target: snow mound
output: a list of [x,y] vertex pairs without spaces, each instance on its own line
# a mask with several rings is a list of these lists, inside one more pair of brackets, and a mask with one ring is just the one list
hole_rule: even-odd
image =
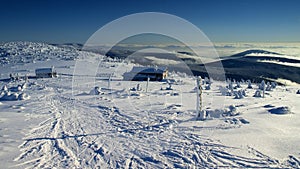
[[270,105],[272,104],[268,104],[262,107],[267,108],[274,108],[276,106]]
[[143,94],[134,92],[130,94],[130,96],[134,96],[138,97],[139,96],[143,96]]
[[215,118],[219,118],[223,116],[222,115],[225,113],[224,110],[217,109],[215,110],[206,110],[206,113],[207,117]]
[[91,90],[89,94],[92,95],[100,95],[102,93],[100,88],[96,86],[95,88]]
[[168,110],[181,109],[182,105],[180,104],[172,104],[166,108]]
[[282,115],[287,114],[291,114],[290,108],[288,107],[277,107],[279,108],[270,109],[269,111],[271,114]]
[[247,120],[241,117],[237,118],[229,118],[225,119],[225,122],[231,124],[247,124],[251,123]]
[[230,105],[228,109],[223,109],[225,110],[221,109],[209,110],[205,110],[207,117],[214,118],[227,117],[240,115],[240,114],[236,106],[232,105]]
[[30,99],[30,96],[24,93],[22,93],[18,95],[18,100],[26,100]]
[[250,122],[242,117],[240,117],[241,113],[239,112],[237,108],[239,106],[231,105],[226,109],[221,109],[209,110],[205,110],[205,112],[208,118],[216,119],[217,118],[224,118],[224,122],[229,124],[238,125],[245,124],[249,124]]

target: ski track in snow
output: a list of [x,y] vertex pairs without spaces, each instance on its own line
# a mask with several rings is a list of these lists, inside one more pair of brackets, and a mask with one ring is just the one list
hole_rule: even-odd
[[[171,105],[165,105],[155,98],[171,94],[157,89],[164,84],[156,84],[157,91],[152,93],[151,99],[155,102],[148,104],[145,94],[130,97],[130,105],[118,104],[128,99],[126,91],[105,91],[104,95],[91,96],[87,94],[72,96],[72,87],[71,87],[74,65],[73,61],[77,58],[88,59],[89,68],[95,71],[92,63],[102,60],[104,56],[76,50],[71,47],[66,49],[46,44],[17,42],[4,44],[1,48],[3,58],[0,61],[2,66],[0,76],[7,79],[10,72],[18,71],[22,74],[33,73],[35,68],[56,65],[59,71],[63,72],[59,78],[49,79],[37,79],[33,81],[37,84],[29,86],[28,92],[33,96],[29,101],[25,101],[18,105],[0,103],[1,106],[8,107],[12,105],[13,110],[22,112],[21,108],[31,112],[25,115],[29,120],[45,119],[26,133],[23,144],[19,146],[21,153],[15,160],[16,166],[1,166],[16,168],[152,168],[290,168],[300,168],[299,156],[290,155],[285,160],[274,158],[251,146],[243,147],[231,147],[206,135],[201,135],[199,131],[210,130],[214,131],[218,130],[237,129],[244,128],[243,124],[232,124],[224,123],[224,119],[214,119],[214,122],[223,121],[213,126],[202,126],[198,124],[184,127],[183,123],[193,123],[194,112],[187,110],[182,111],[178,105],[170,101]],[[239,107],[240,112],[253,113],[267,112],[260,103],[247,103],[248,105]],[[84,77],[86,72],[81,70],[75,76],[83,82],[78,82],[83,88],[78,87],[80,92],[96,86],[89,83],[79,77]],[[274,100],[270,100],[265,104],[275,105],[292,101],[282,96],[276,96]],[[115,71],[110,68],[115,67],[115,63],[102,62],[103,73],[110,73]],[[117,72],[118,77],[134,65],[129,65],[117,69],[123,73]],[[190,97],[195,94],[188,91],[183,91]],[[185,83],[194,83],[193,79],[189,78]],[[186,121],[175,117],[182,117],[190,119]],[[220,91],[212,89],[215,94]],[[186,86],[192,90],[194,86]],[[83,63],[83,70],[87,68]],[[143,109],[151,107],[149,111]],[[262,100],[254,100],[254,102],[259,102]],[[280,95],[286,95],[282,91]],[[113,95],[119,95],[115,99]],[[208,90],[206,94],[211,94]]]
[[254,148],[248,147],[248,152],[251,157],[245,157],[229,153],[233,149],[239,149],[232,147],[227,147],[218,142],[192,132],[189,127],[176,127],[178,122],[169,118],[165,114],[179,113],[176,111],[149,112],[148,119],[143,120],[138,117],[138,112],[127,113],[116,106],[112,100],[99,96],[82,99],[70,96],[72,94],[61,92],[57,87],[50,91],[52,93],[42,98],[47,105],[39,106],[34,107],[43,107],[43,109],[35,109],[36,113],[48,113],[51,117],[32,130],[26,137],[24,142],[20,147],[22,153],[19,157],[15,159],[20,167],[33,168],[145,168],[213,168],[220,167],[239,168],[243,167],[252,168],[289,167],[296,168],[300,166],[300,161],[291,155],[285,162],[281,163],[276,159],[263,154]]

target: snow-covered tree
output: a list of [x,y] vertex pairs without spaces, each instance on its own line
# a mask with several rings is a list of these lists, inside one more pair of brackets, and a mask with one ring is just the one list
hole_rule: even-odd
[[263,79],[262,81],[258,86],[258,87],[260,90],[264,90],[265,86],[265,81]]
[[101,93],[101,91],[99,87],[97,86],[95,87],[93,87],[95,88],[91,90],[89,94],[92,95],[100,95]]
[[241,86],[240,82],[236,81],[236,84],[235,89],[240,88],[241,88]]
[[211,84],[208,84],[205,86],[205,90],[210,90],[211,88]]
[[271,91],[273,89],[270,83],[271,82],[267,82],[267,85],[265,90],[267,91]]
[[246,95],[245,90],[239,90],[234,92],[235,99],[241,99],[245,97]]
[[205,77],[204,81],[203,79],[204,84],[209,84],[210,82],[208,77]]
[[197,112],[197,118],[201,120],[205,120],[206,118],[206,111],[201,109],[203,108],[202,94],[202,80],[200,76],[197,79],[197,104],[196,102],[197,106],[196,108]]
[[246,91],[245,90],[241,90],[242,95],[246,97]]
[[275,82],[271,82],[271,86],[274,90],[277,86],[277,83]]
[[231,116],[235,116],[239,114],[237,107],[234,105],[230,105],[229,107],[229,111],[226,113]]
[[228,86],[226,87],[230,90],[233,90],[233,85],[231,80],[228,81]]
[[254,97],[262,97],[261,92],[261,90],[257,90],[254,95]]
[[173,90],[172,85],[170,82],[168,87],[166,87],[166,90]]
[[266,97],[265,96],[266,85],[264,79],[259,85],[259,89],[262,90],[263,94],[262,93],[262,97]]
[[136,90],[138,91],[142,91],[141,90],[140,84],[137,84]]
[[7,85],[5,85],[2,87],[2,91],[8,91],[8,89]]
[[243,79],[241,79],[241,83],[244,84],[245,82],[245,80]]
[[247,80],[247,86],[248,84],[247,88],[249,89],[252,89],[253,88],[252,85],[251,80]]

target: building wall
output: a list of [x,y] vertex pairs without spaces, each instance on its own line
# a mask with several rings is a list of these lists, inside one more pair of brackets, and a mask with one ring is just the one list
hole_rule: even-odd
[[36,73],[36,77],[39,78],[51,78],[56,77],[56,73],[54,72],[50,73]]
[[148,78],[149,77],[151,81],[159,81],[164,79],[164,75],[162,74],[154,74],[156,73],[150,74],[139,73],[135,75],[132,80],[135,81],[146,81]]
[[135,72],[133,71],[124,73],[123,75],[123,79],[125,80],[140,81],[146,81],[150,76],[150,80],[153,81],[160,81],[167,78],[168,72],[166,69],[165,71],[161,73],[162,72]]

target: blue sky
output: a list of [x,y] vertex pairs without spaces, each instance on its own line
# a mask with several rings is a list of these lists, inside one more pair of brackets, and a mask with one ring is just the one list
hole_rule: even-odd
[[139,12],[162,12],[172,14],[185,19],[196,25],[214,42],[289,42],[300,41],[300,0],[283,0],[279,1],[273,0],[214,0],[200,1],[202,0],[188,1],[158,0],[132,0],[116,1],[112,0],[108,1],[81,1],[71,0],[51,1],[47,0],[31,1],[3,0],[0,7],[0,18],[1,22],[0,31],[0,41],[37,41],[53,43],[65,43],[69,42],[76,43],[83,43],[96,31],[104,25],[122,16]]

